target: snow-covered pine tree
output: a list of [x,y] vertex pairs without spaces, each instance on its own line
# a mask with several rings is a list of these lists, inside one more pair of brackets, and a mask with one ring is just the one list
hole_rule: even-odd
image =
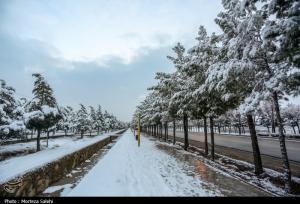
[[148,97],[147,95],[144,101],[143,100],[139,106],[137,106],[137,107],[132,120],[132,126],[134,129],[137,125],[138,114],[140,114],[141,120],[141,124],[144,126],[149,126],[151,129],[150,134],[154,136],[156,136],[154,130],[156,126],[156,122],[152,120],[154,114],[153,113],[152,105],[153,103],[153,98],[151,93],[149,93]]
[[146,98],[141,107],[138,107],[142,110],[137,111],[141,113],[142,121],[145,120],[147,120],[152,124],[153,128],[153,135],[157,137],[159,137],[159,128],[161,121],[161,109],[159,96],[157,93],[157,92],[152,91]]
[[266,12],[267,18],[262,29],[263,49],[265,64],[265,68],[268,75],[268,82],[267,87],[270,91],[272,95],[278,124],[279,126],[279,137],[285,173],[286,189],[289,193],[291,190],[291,173],[285,143],[285,137],[284,133],[283,120],[280,109],[279,100],[279,95],[291,94],[295,96],[300,94],[300,48],[300,2],[296,0],[281,1],[277,0],[270,0],[265,3]]
[[187,74],[183,71],[184,67],[188,61],[189,60],[186,54],[184,46],[179,43],[172,49],[174,51],[175,55],[174,57],[170,56],[166,56],[174,65],[176,69],[177,75],[176,73],[177,78],[178,88],[172,97],[170,101],[170,108],[173,109],[178,109],[177,115],[182,118],[184,130],[184,148],[186,151],[189,146],[188,131],[188,118],[190,113],[189,110],[189,102],[190,98],[186,98],[187,94],[189,91],[188,82],[189,84],[189,78]]
[[257,109],[258,114],[261,120],[263,126],[266,127],[267,127],[268,131],[269,134],[274,133],[276,133],[276,120],[274,116],[274,106],[271,99],[266,101],[262,102],[258,108]]
[[0,132],[0,140],[7,139],[7,138],[20,136],[22,131],[25,129],[23,118],[24,111],[23,110],[21,101],[16,98],[15,93],[15,89],[9,86],[7,86],[5,81],[4,80],[0,80]]
[[115,116],[112,114],[111,113],[110,122],[110,130],[112,131],[116,129],[117,120]]
[[103,117],[101,105],[98,105],[96,112],[96,126],[98,136],[100,133],[100,131],[102,131],[104,127],[104,119]]
[[298,95],[300,90],[299,87],[300,72],[299,67],[299,29],[300,25],[299,16],[299,1],[275,1],[271,0],[267,1],[263,0],[245,0],[243,6],[243,10],[246,14],[242,23],[246,25],[241,33],[247,34],[248,38],[242,38],[247,42],[243,54],[246,58],[251,60],[258,67],[255,71],[255,76],[257,87],[261,90],[252,92],[248,100],[257,103],[262,99],[272,98],[273,102],[279,129],[279,138],[282,157],[285,181],[285,188],[287,192],[291,192],[291,174],[288,157],[286,149],[284,130],[279,101],[282,98],[288,95]]
[[[287,63],[292,68],[300,68],[300,4],[299,0],[268,0],[264,5],[264,9],[266,9],[267,16],[266,20],[262,29],[262,37],[264,41],[264,45],[270,52],[272,48],[272,59],[278,63]],[[296,74],[297,79],[299,79],[299,72],[295,73],[290,74]],[[266,1],[260,0],[261,4]],[[294,87],[298,90],[299,90],[299,87]]]
[[[211,156],[214,161],[214,119],[218,117],[223,114],[231,108],[236,101],[236,98],[233,97],[228,100],[224,100],[222,91],[218,89],[217,83],[219,80],[215,78],[215,74],[211,75],[210,74],[222,69],[222,61],[223,54],[218,46],[219,40],[219,36],[216,36],[214,33],[210,36],[208,36],[205,29],[201,26],[199,30],[198,37],[197,39],[199,43],[194,48],[190,50],[190,53],[196,57],[192,57],[193,61],[191,65],[197,69],[196,74],[192,75],[196,77],[194,80],[196,84],[189,89],[195,90],[191,93],[194,99],[194,107],[197,118],[202,117],[209,117],[210,124],[211,142]],[[200,106],[197,104],[201,104]]]
[[55,125],[61,118],[57,107],[57,103],[55,98],[53,94],[53,90],[52,89],[41,74],[37,73],[32,75],[35,79],[33,91],[32,92],[34,96],[32,100],[27,103],[26,108],[28,112],[25,115],[25,123],[29,128],[33,128],[37,130],[37,151],[41,151],[40,144],[40,138],[42,130],[47,130],[51,127]]
[[62,118],[59,123],[59,128],[63,130],[65,134],[66,137],[68,135],[68,131],[74,126],[72,119],[74,113],[73,112],[73,108],[69,106],[65,106],[67,107],[62,107],[60,108],[60,112],[62,116]]
[[151,107],[153,112],[152,121],[155,121],[156,127],[157,128],[156,132],[159,139],[160,140],[162,138],[163,134],[162,118],[163,114],[163,107],[162,98],[159,93],[158,91],[154,90],[151,95],[152,95],[153,103],[152,101]]
[[156,92],[159,97],[161,102],[160,107],[161,105],[161,122],[164,126],[164,130],[165,140],[166,142],[168,139],[168,123],[171,119],[172,121],[172,116],[170,114],[169,108],[170,98],[172,97],[174,88],[174,81],[172,81],[172,74],[165,73],[159,72],[160,73],[156,73],[156,75],[155,79],[159,80],[157,85],[150,88],[147,90],[152,90]]
[[95,128],[96,130],[97,124],[97,117],[96,112],[94,107],[90,106],[89,109],[90,109],[89,114],[89,120],[88,118],[89,123],[89,127],[90,137],[92,134],[92,132]]
[[213,57],[217,54],[215,48],[216,39],[214,33],[211,37],[207,35],[206,29],[202,26],[200,26],[196,40],[197,40],[197,44],[188,51],[188,61],[185,65],[183,70],[189,78],[187,84],[189,91],[186,96],[191,99],[190,100],[191,115],[197,120],[203,119],[204,123],[205,149],[205,154],[208,155],[207,122],[207,115],[210,109],[210,103],[211,101],[207,92],[203,85],[204,85],[207,76],[207,72],[209,68],[213,62]]
[[77,112],[76,117],[76,126],[77,132],[80,132],[81,138],[82,139],[85,132],[89,130],[90,126],[89,120],[88,119],[89,115],[87,110],[85,106],[82,104],[80,104],[80,108]]
[[108,132],[109,130],[109,123],[110,117],[109,113],[105,110],[103,115],[104,123],[104,128],[105,132]]
[[[286,122],[287,120],[288,125],[290,125],[292,127],[294,135],[295,134],[300,134],[299,119],[300,121],[300,105],[297,105],[290,103],[283,110],[283,117]],[[295,127],[297,127],[297,132],[295,128]]]
[[[169,99],[168,109],[168,113],[173,122],[173,145],[177,144],[176,143],[176,121],[179,117],[178,113],[179,109],[179,107],[175,104],[177,103],[169,103],[171,102]],[[177,92],[180,90],[180,83],[178,83],[178,72],[175,72],[170,74],[169,84],[170,88],[170,96],[172,96]]]
[[[253,18],[248,17],[249,13],[243,10],[243,4],[238,0],[228,1],[230,0],[224,0],[222,3],[225,10],[218,14],[218,18],[215,20],[224,33],[221,36],[221,47],[219,55],[220,57],[218,61],[214,65],[210,67],[207,84],[211,89],[218,90],[224,101],[230,104],[227,108],[234,109],[246,99],[250,94],[248,93],[257,93],[260,88],[257,84],[255,72],[258,68],[251,60],[252,55],[255,54],[258,44],[255,37],[260,34],[254,29],[249,29],[250,26],[257,27],[263,25],[258,15],[253,15]],[[255,167],[255,171],[258,175],[263,172],[260,154],[256,133],[255,126],[252,114],[258,104],[258,100],[247,100],[252,103],[240,109],[245,113],[247,116],[248,126],[250,130]]]

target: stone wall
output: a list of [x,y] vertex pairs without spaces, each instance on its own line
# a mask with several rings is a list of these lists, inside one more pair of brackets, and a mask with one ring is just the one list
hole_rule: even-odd
[[59,160],[53,162],[46,165],[41,168],[35,170],[25,174],[20,177],[0,185],[0,197],[24,197],[33,196],[37,195],[45,190],[49,186],[53,183],[56,182],[62,178],[75,167],[89,158],[100,149],[110,143],[116,136],[111,136],[109,137],[78,151],[64,157]]

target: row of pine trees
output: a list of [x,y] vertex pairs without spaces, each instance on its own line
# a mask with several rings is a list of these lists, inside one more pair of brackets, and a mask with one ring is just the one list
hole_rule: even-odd
[[205,136],[205,154],[209,154],[207,141],[208,123],[210,128],[211,140],[211,158],[214,159],[214,132],[215,120],[232,110],[236,110],[246,118],[252,142],[255,172],[258,176],[264,172],[262,165],[253,115],[257,113],[263,102],[271,103],[274,111],[274,115],[277,125],[284,172],[285,187],[287,192],[291,192],[291,172],[285,142],[284,124],[280,102],[290,96],[297,96],[300,92],[300,17],[299,12],[300,4],[299,0],[222,0],[223,8],[214,21],[223,32],[219,34],[208,34],[204,26],[200,26],[196,40],[197,44],[186,51],[185,47],[179,43],[173,48],[174,56],[167,56],[173,64],[176,71],[172,73],[156,73],[158,84],[148,89],[151,91],[144,101],[138,106],[133,121],[134,125],[137,120],[137,115],[141,114],[141,120],[143,128],[157,135],[169,121],[174,123],[174,140],[175,138],[175,121],[182,120],[185,138],[184,147],[186,151],[189,145],[188,134],[189,119],[203,120]]
[[41,150],[40,140],[42,132],[47,132],[47,143],[48,145],[49,132],[60,130],[65,132],[66,136],[70,130],[74,134],[79,133],[82,139],[84,134],[88,132],[91,135],[94,130],[99,134],[103,131],[107,131],[124,128],[126,124],[118,120],[114,115],[102,110],[100,104],[96,109],[91,106],[87,107],[81,104],[79,110],[74,110],[71,106],[63,107],[58,105],[52,89],[43,76],[38,73],[31,75],[34,77],[33,98],[29,100],[25,98],[18,98],[15,92],[15,89],[10,86],[8,86],[4,80],[0,80],[1,84],[0,89],[0,140],[2,141],[14,138],[28,138],[28,132],[36,132],[37,136],[37,151]]
[[[249,133],[247,121],[246,116],[237,110],[229,110],[224,114],[215,119],[215,132],[228,134],[234,134],[241,135]],[[274,136],[278,135],[278,123],[275,115],[274,106],[270,103],[263,103],[257,110],[253,115],[254,123],[258,127],[257,131],[260,135],[267,136]],[[300,105],[290,103],[286,106],[282,107],[282,117],[284,125],[284,131],[288,136],[293,137],[300,137]],[[189,131],[203,132],[203,126],[204,121],[191,118],[189,122]],[[181,121],[176,121],[176,128],[181,130],[183,129],[183,125]],[[172,129],[172,124],[167,122],[168,129]]]

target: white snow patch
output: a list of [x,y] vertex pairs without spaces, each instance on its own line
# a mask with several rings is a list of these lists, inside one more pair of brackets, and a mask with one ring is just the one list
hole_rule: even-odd
[[46,189],[43,193],[50,194],[61,190],[66,188],[70,188],[74,185],[70,184],[64,184],[66,185],[57,186],[53,186]]
[[48,164],[65,156],[73,153],[79,150],[96,143],[108,137],[114,133],[107,133],[102,135],[91,138],[85,138],[73,141],[69,139],[66,141],[67,138],[59,139],[60,140],[55,140],[54,144],[60,146],[53,149],[46,149],[42,151],[31,154],[24,156],[15,157],[4,161],[0,162],[0,184],[8,181],[26,173],[32,171]]
[[67,196],[219,196],[223,194],[215,187],[205,189],[205,187],[214,185],[203,181],[197,177],[189,175],[184,170],[184,164],[166,153],[157,149],[154,142],[143,136],[141,143],[141,147],[139,147],[131,132],[127,131],[112,148],[93,168]]

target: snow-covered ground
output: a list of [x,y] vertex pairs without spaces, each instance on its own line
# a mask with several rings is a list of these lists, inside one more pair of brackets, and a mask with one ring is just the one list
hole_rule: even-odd
[[[200,177],[193,174],[192,170],[187,171],[188,168],[186,163],[162,150],[157,147],[157,142],[153,141],[147,137],[143,137],[141,143],[141,147],[138,147],[133,135],[130,131],[127,131],[112,148],[91,170],[79,183],[75,188],[66,190],[70,192],[61,194],[61,196],[224,196],[224,191],[212,182],[208,182]],[[227,183],[231,183],[238,188],[239,181],[227,178]],[[213,175],[213,177],[220,178],[217,176]],[[233,192],[237,189],[231,189]]]
[[[69,138],[68,137],[55,139],[51,139],[49,142],[49,147],[45,148],[41,151],[24,156],[14,157],[0,162],[0,183],[3,183],[24,174],[25,173],[34,170],[51,162],[61,158],[66,155],[70,154],[104,139],[115,132],[109,133],[104,134],[91,138],[84,137],[83,139]],[[26,147],[30,148],[30,147],[36,143],[31,143],[25,144],[20,144],[10,145],[10,150],[15,150]]]
[[[32,142],[19,143],[7,145],[0,146],[0,154],[7,152],[25,151],[26,150],[32,149],[36,149],[36,141],[30,141]],[[48,145],[48,149],[51,149],[65,144],[76,139],[74,136],[74,138],[70,137],[64,137],[62,138],[50,138],[49,141]],[[41,143],[42,149],[46,148],[46,140],[41,140]]]
[[14,144],[8,145],[0,146],[0,154],[2,154],[6,152],[7,152],[24,151],[30,149],[36,148],[36,141],[31,141],[33,142],[21,143]]
[[[69,132],[67,132],[67,135],[66,135],[64,131],[58,131],[53,134],[53,132],[50,132],[49,136],[51,137],[49,138],[53,138],[61,136],[68,136],[80,135],[79,133]],[[26,136],[22,137],[24,138],[13,138],[2,141],[0,141],[0,143],[5,144],[8,142],[18,142],[18,141],[22,143],[23,140],[25,140]],[[30,139],[35,139],[37,137],[37,133],[34,133],[32,136],[31,133],[27,133],[27,138]],[[41,135],[41,139],[45,139],[47,138],[47,134],[46,132],[42,132]],[[87,132],[83,135],[85,136],[89,136],[90,134],[91,133]],[[97,135],[97,132],[93,130],[92,135]],[[100,134],[104,134],[104,132],[100,132]]]

